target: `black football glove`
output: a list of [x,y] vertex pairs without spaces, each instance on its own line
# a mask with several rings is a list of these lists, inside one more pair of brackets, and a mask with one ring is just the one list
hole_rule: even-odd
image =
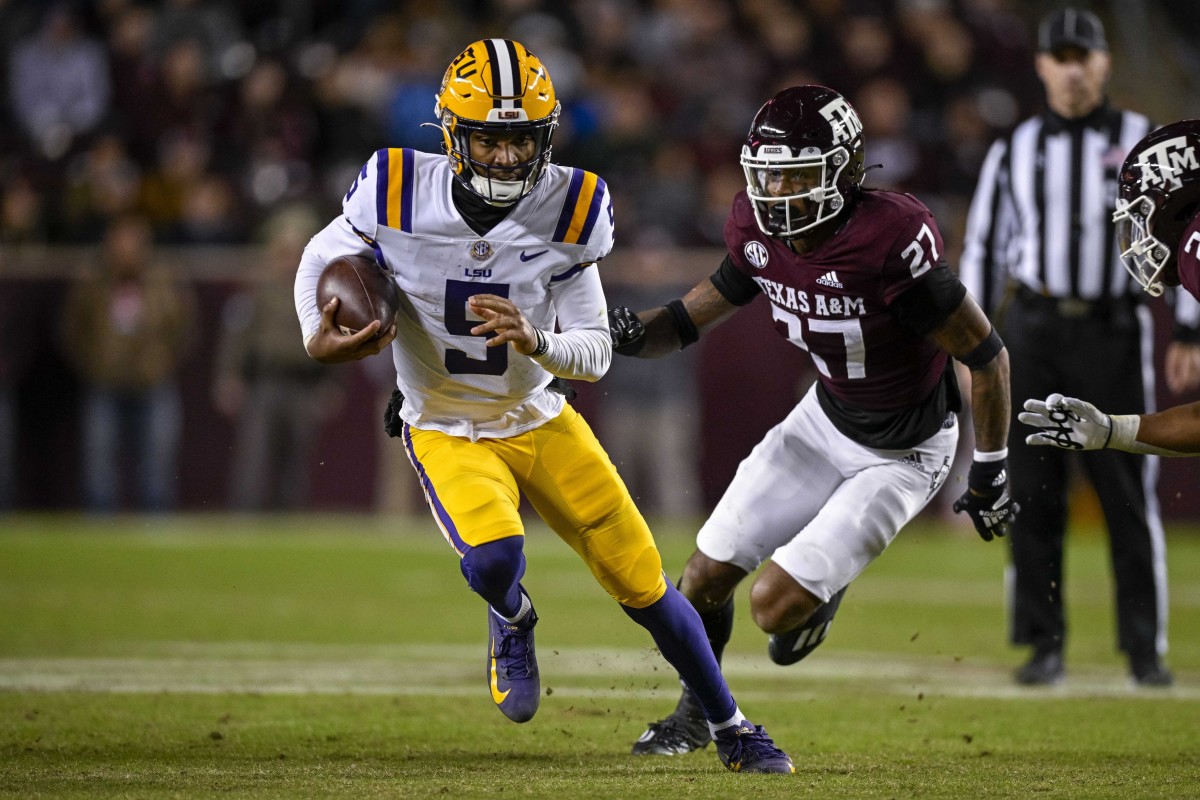
[[384,429],[388,436],[393,438],[401,436],[403,432],[403,421],[400,414],[404,401],[404,396],[398,388],[393,388],[389,401],[384,412]]
[[1003,537],[1021,509],[1011,498],[1008,491],[1006,459],[996,461],[983,462],[973,461],[968,474],[968,489],[953,505],[954,512],[966,512],[971,519],[978,533],[984,541],[990,541],[997,536]]
[[576,389],[572,386],[568,380],[560,377],[554,377],[546,387],[551,391],[563,395],[568,402],[572,402],[576,399],[578,394]]
[[645,331],[644,326],[640,319],[627,306],[616,306],[608,310],[608,320],[611,342],[614,352],[626,356],[634,356],[642,349],[645,343]]

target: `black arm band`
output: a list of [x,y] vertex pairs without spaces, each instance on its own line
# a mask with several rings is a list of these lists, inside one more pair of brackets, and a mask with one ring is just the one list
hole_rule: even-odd
[[710,276],[710,280],[719,293],[728,301],[736,306],[743,306],[754,300],[761,292],[761,287],[747,275],[738,270],[732,261],[732,257],[726,253],[724,260],[715,272]]
[[975,348],[969,353],[958,359],[962,363],[972,371],[981,369],[993,360],[1004,348],[1004,343],[993,327],[987,337]]
[[699,333],[683,304],[682,300],[677,299],[669,302],[664,307],[668,314],[671,322],[680,339],[680,350],[699,340]]

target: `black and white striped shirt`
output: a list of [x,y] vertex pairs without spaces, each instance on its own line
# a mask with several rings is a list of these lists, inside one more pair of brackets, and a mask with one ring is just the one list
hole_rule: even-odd
[[[1020,123],[1009,135],[994,142],[986,158],[967,219],[966,233],[959,277],[985,310],[993,311],[1008,281],[1015,281],[1042,296],[1092,301],[1140,294],[1141,290],[1121,264],[1112,219],[1117,193],[1117,178],[1125,156],[1153,126],[1145,115],[1103,105],[1084,118],[1071,121],[1049,111]],[[1190,328],[1200,322],[1200,305],[1184,292],[1178,292],[1177,321]]]

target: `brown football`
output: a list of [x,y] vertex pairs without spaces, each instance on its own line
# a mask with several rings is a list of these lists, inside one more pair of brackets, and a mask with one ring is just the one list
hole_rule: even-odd
[[344,334],[350,335],[361,330],[375,320],[381,321],[380,334],[393,324],[399,303],[398,289],[392,277],[371,258],[355,255],[337,257],[327,264],[319,279],[317,287],[318,308],[324,308],[334,296],[340,300],[333,320]]

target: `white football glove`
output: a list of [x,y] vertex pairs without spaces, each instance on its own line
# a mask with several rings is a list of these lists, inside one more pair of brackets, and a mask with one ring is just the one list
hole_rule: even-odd
[[1041,446],[1048,445],[1070,450],[1097,450],[1106,448],[1112,439],[1113,423],[1111,416],[1100,411],[1088,402],[1054,393],[1048,396],[1045,401],[1027,399],[1024,404],[1025,412],[1018,414],[1018,421],[1042,429],[1037,433],[1029,435],[1025,440],[1028,445]]

